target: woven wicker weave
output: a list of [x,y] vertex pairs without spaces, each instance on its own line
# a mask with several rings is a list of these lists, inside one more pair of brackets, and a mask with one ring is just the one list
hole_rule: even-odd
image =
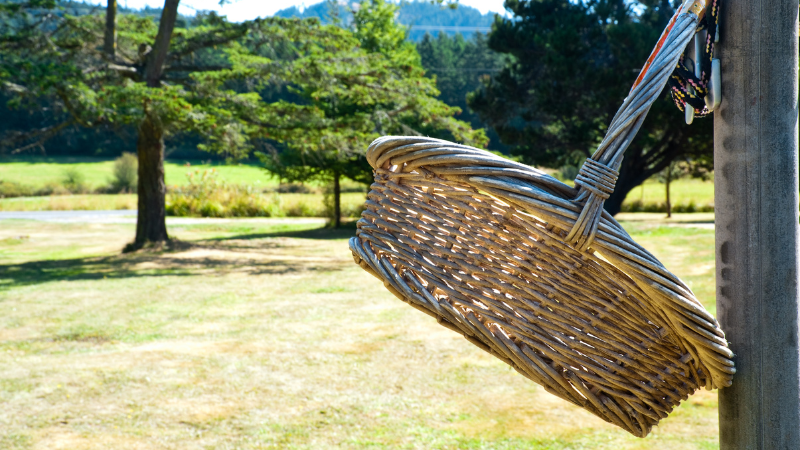
[[395,296],[429,315],[551,392],[642,438],[696,389],[728,386],[735,371],[731,353],[716,320],[702,306],[688,287],[634,241],[601,206],[613,189],[622,154],[641,123],[698,22],[697,14],[686,12],[676,15],[668,40],[651,65],[652,71],[635,87],[612,124],[605,142],[579,172],[575,189],[535,169],[474,148],[422,137],[383,137],[372,143],[366,155],[376,174],[356,236],[349,241],[356,263],[380,279]]

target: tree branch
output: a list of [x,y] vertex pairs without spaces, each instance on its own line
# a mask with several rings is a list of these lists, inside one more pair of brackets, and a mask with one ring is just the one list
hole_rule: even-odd
[[16,143],[26,141],[34,138],[38,138],[35,142],[13,149],[11,153],[13,154],[23,152],[32,148],[42,147],[45,142],[59,133],[67,127],[75,123],[73,119],[68,120],[56,125],[39,129],[29,133],[21,133],[9,139],[0,141],[0,146],[6,146],[15,145]]
[[159,24],[159,30],[154,43],[152,51],[148,55],[145,73],[145,79],[149,87],[156,87],[160,86],[160,81],[163,71],[163,67],[167,57],[172,36],[177,16],[177,9],[180,0],[165,0],[164,7]]
[[163,72],[201,72],[216,71],[230,69],[232,66],[196,66],[184,65],[182,66],[168,66],[164,67]]

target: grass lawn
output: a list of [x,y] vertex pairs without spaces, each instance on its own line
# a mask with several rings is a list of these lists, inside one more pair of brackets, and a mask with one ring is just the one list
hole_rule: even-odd
[[78,195],[41,196],[33,197],[0,198],[0,211],[46,211],[69,210],[128,210],[137,208],[137,196],[133,194],[82,194]]
[[[346,241],[354,230],[322,230],[314,220],[243,220],[182,222],[169,230],[184,243],[174,251],[119,255],[119,251],[133,236],[132,224],[67,224],[20,221],[0,221],[0,393],[0,449],[310,449],[335,448],[484,449],[717,449],[717,392],[700,392],[683,404],[646,439],[638,439],[549,394],[498,361],[392,296],[378,281],[354,265]],[[660,222],[661,215],[630,215],[622,217],[634,237],[692,285],[707,308],[714,303],[713,231]],[[712,216],[677,217],[675,222],[707,222]]]
[[[113,168],[113,159],[107,159],[83,157],[14,157],[2,156],[0,160],[0,180],[38,188],[51,184],[61,184],[68,169],[73,168],[82,174],[88,187],[93,189],[107,185],[112,178]],[[249,185],[258,188],[272,189],[278,186],[278,180],[256,164],[226,164],[220,161],[174,160],[166,160],[165,165],[165,181],[168,186],[180,186],[188,184],[187,173],[197,170],[217,169],[218,179],[227,183]],[[363,185],[344,180],[342,188],[361,188]]]
[[[704,181],[697,179],[681,179],[671,184],[671,203],[674,205],[686,205],[693,203],[698,206],[709,205],[714,205],[714,185],[713,181]],[[665,184],[654,181],[648,181],[643,184],[633,189],[626,197],[626,202],[640,201],[644,204],[653,204],[666,203],[666,199]]]

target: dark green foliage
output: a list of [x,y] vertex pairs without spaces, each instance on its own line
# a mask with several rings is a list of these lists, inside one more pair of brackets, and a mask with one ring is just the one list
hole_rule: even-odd
[[333,223],[338,228],[341,215],[340,202],[340,181],[342,177],[367,184],[373,180],[372,170],[365,158],[365,151],[370,142],[379,136],[391,134],[439,136],[478,146],[485,145],[487,139],[483,130],[474,130],[466,123],[452,118],[461,111],[436,99],[439,93],[433,80],[426,77],[414,44],[405,40],[406,29],[395,22],[396,5],[385,0],[364,0],[352,12],[352,44],[360,50],[345,57],[332,58],[327,66],[307,66],[308,73],[292,78],[290,91],[296,94],[304,104],[313,107],[315,114],[312,120],[305,120],[314,127],[305,126],[303,135],[292,139],[282,139],[285,144],[280,150],[259,153],[269,171],[288,181],[322,180],[332,183]]
[[[469,104],[525,162],[555,168],[567,165],[580,165],[600,142],[608,125],[627,94],[640,69],[674,10],[667,0],[632,2],[621,0],[534,0],[529,2],[506,0],[506,7],[516,16],[510,19],[497,18],[489,42],[490,48],[509,57],[506,67],[470,98]],[[689,127],[664,92],[666,96],[654,104],[642,129],[626,154],[615,193],[606,203],[606,210],[617,213],[627,193],[679,157],[697,163],[710,164],[712,149],[712,120],[699,120]]]
[[354,14],[355,27],[352,35],[355,42],[365,53],[360,52],[345,60],[333,58],[328,66],[313,66],[306,76],[293,78],[291,91],[298,95],[300,100],[313,107],[318,115],[313,118],[313,127],[304,127],[304,134],[296,139],[286,139],[281,151],[265,152],[260,155],[268,169],[288,181],[303,181],[316,178],[329,181],[342,177],[369,184],[372,180],[372,171],[363,155],[370,142],[381,135],[392,134],[416,134],[431,135],[439,133],[453,139],[482,146],[487,141],[482,130],[475,131],[466,123],[456,120],[452,116],[460,111],[436,99],[439,94],[432,79],[426,78],[414,45],[404,40],[404,29],[393,20],[397,6],[384,0],[365,0]]
[[[467,105],[467,96],[482,86],[482,80],[488,80],[495,73],[501,70],[505,62],[503,57],[489,48],[487,36],[477,32],[472,39],[467,40],[460,33],[452,37],[440,32],[436,38],[427,33],[417,45],[422,64],[429,76],[435,76],[437,87],[440,91],[438,98],[446,104],[460,108],[462,112],[457,116],[461,120],[470,123],[473,128],[480,128],[486,126],[478,115]],[[490,140],[489,149],[502,151],[506,149],[496,132],[488,128],[487,135]]]

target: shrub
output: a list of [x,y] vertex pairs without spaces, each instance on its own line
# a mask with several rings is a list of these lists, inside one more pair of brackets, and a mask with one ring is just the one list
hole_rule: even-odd
[[316,208],[304,201],[300,201],[283,207],[283,211],[287,217],[318,217],[325,216],[325,211],[318,207]]
[[[640,200],[635,200],[633,201],[622,203],[621,212],[640,212],[663,213],[667,212],[666,203],[644,203]],[[696,205],[693,200],[686,204],[678,204],[672,206],[672,211],[674,213],[714,212],[714,205]]]
[[275,196],[268,198],[248,187],[224,184],[217,179],[217,173],[215,169],[196,171],[188,173],[189,185],[172,189],[167,198],[166,210],[168,215],[179,216],[224,217],[271,217],[282,216],[279,199]]
[[276,190],[279,193],[310,193],[311,189],[306,186],[305,184],[301,183],[281,183]]
[[[189,183],[185,186],[171,187],[167,196],[166,211],[170,216],[221,217],[327,217],[331,209],[331,194],[325,201],[317,195],[291,194],[265,193],[251,187],[227,184],[218,180],[216,169],[201,171],[194,171],[187,174]],[[363,198],[342,201],[342,217],[358,217],[363,210]]]
[[116,193],[133,193],[137,191],[138,175],[138,159],[136,155],[132,153],[125,152],[114,161],[113,170],[113,177],[109,185],[110,191]]
[[88,190],[86,184],[84,175],[75,167],[70,167],[64,170],[62,182],[64,187],[70,192],[75,194],[79,193],[83,193]]
[[35,195],[36,190],[29,186],[19,184],[19,183],[0,180],[0,198],[5,198],[22,197],[31,196]]
[[342,204],[342,216],[345,217],[355,218],[360,217],[366,208],[364,202],[361,202],[357,204]]

